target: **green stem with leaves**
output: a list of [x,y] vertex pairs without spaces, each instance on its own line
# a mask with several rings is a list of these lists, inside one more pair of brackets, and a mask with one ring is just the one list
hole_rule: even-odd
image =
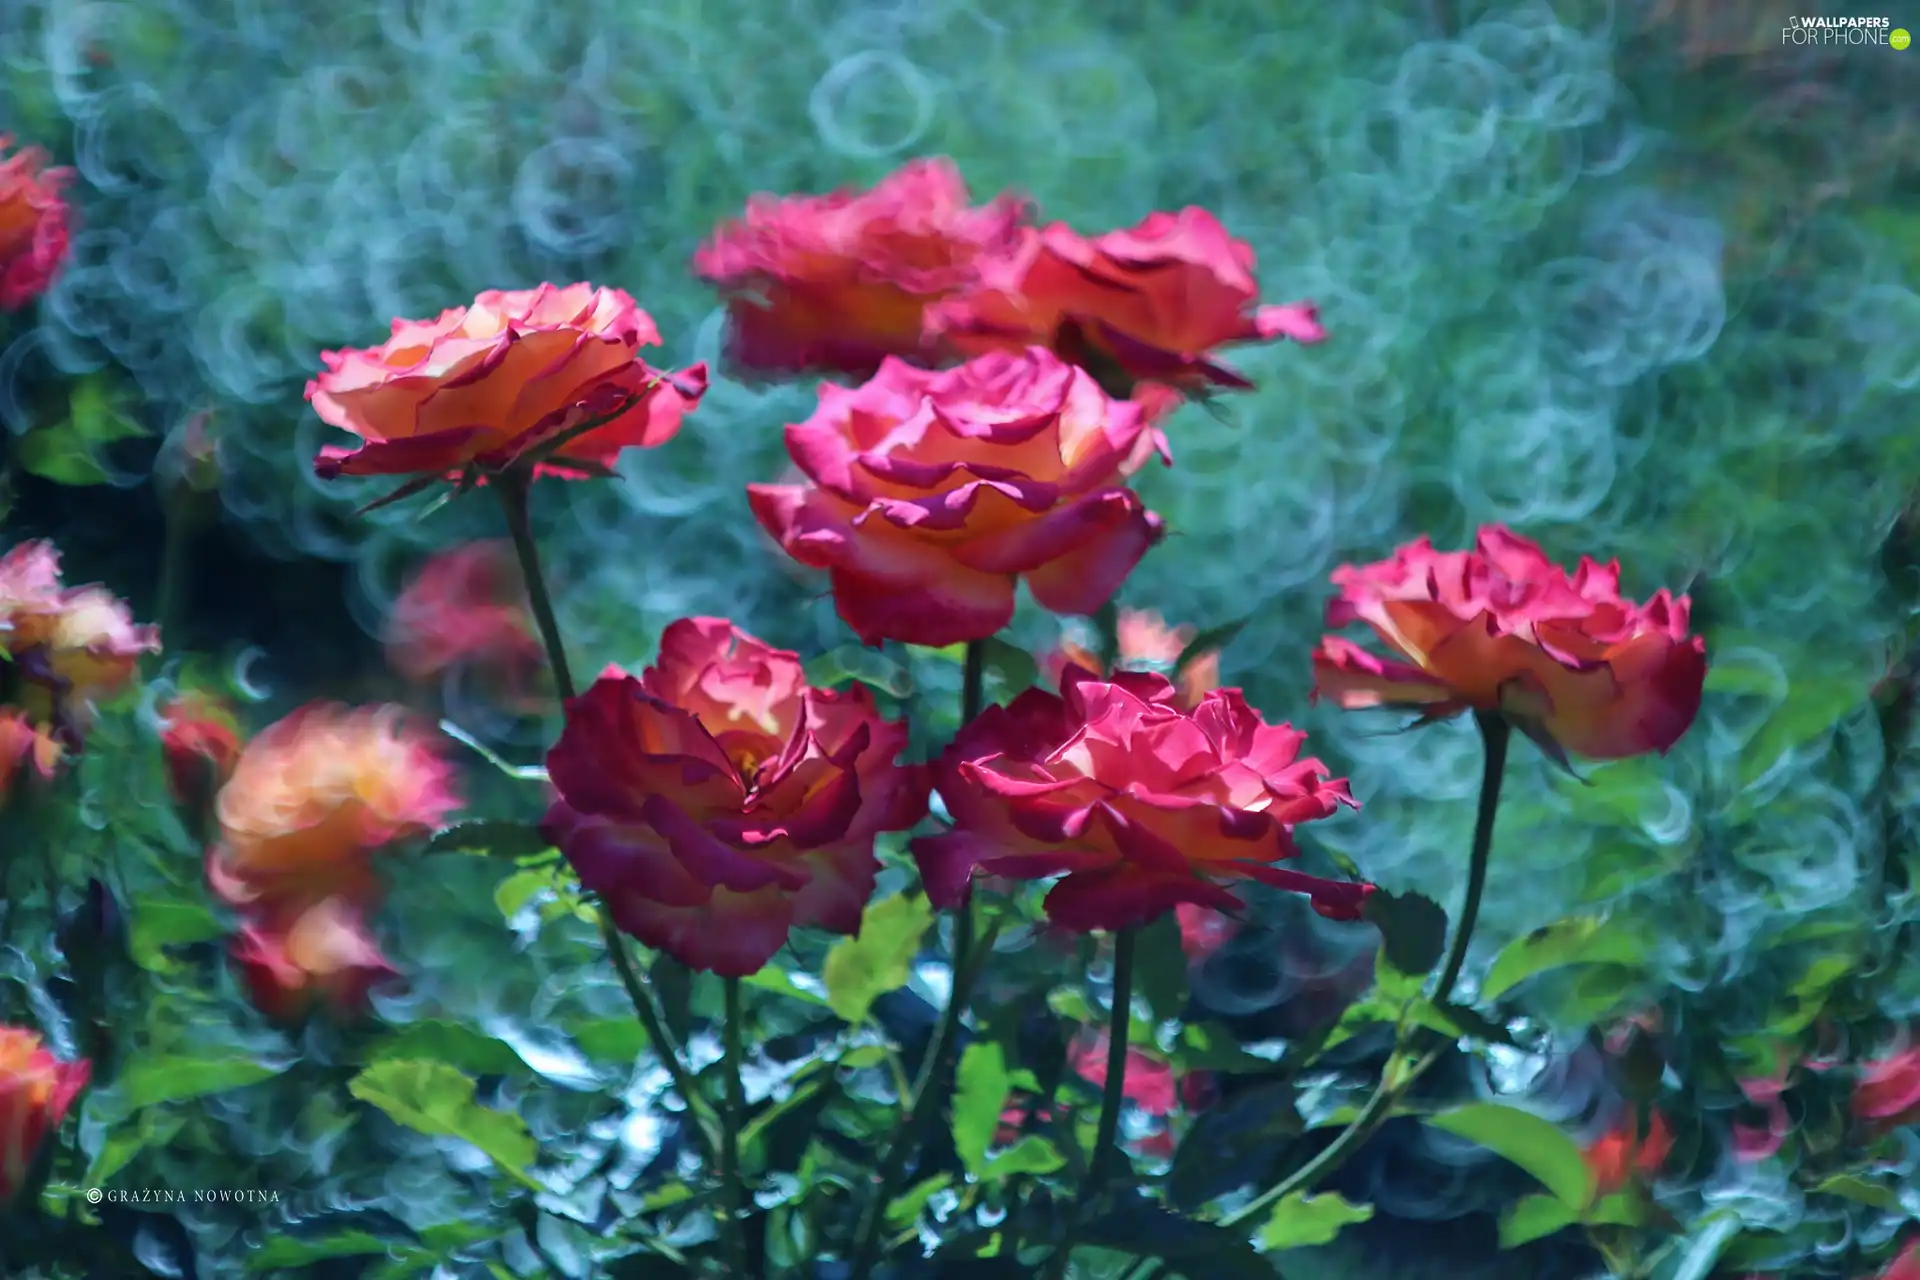
[[1132,1021],[1132,1006],[1137,929],[1120,930],[1116,936],[1106,1061],[1101,1105],[1089,1168],[1075,1205],[1075,1222],[1071,1222],[1050,1259],[1049,1274],[1055,1278],[1064,1277],[1070,1263],[1079,1217],[1105,1194],[1114,1161],[1123,1157],[1117,1145],[1118,1122],[1125,1103],[1125,1080]]
[[[518,467],[492,477],[492,486],[498,494],[526,588],[530,610],[545,648],[557,691],[564,703],[577,694],[531,527],[529,505],[532,476],[530,467]],[[687,1110],[688,1125],[707,1159],[715,1157],[714,1144],[703,1113],[702,1101],[678,1047],[660,1015],[644,974],[638,968],[604,901],[597,912],[603,940],[640,1023]]]
[[[1454,934],[1431,1000],[1437,1003],[1448,1000],[1464,966],[1482,902],[1511,734],[1511,723],[1494,712],[1475,712],[1475,720],[1483,742],[1483,771],[1471,848],[1466,891]],[[1389,1070],[1365,1106],[1338,1138],[1302,1167],[1240,1209],[1220,1220],[1221,1226],[1236,1227],[1258,1217],[1291,1194],[1309,1192],[1375,1134],[1410,1087],[1438,1060],[1446,1046],[1432,1048],[1408,1069],[1396,1075],[1390,1066],[1408,1046],[1412,1024],[1404,1018],[1389,1061]],[[1129,1273],[1127,1280],[1152,1280],[1161,1271],[1158,1261],[1146,1260]]]
[[[923,1057],[910,1095],[902,1100],[902,1112],[883,1157],[872,1198],[864,1210],[857,1229],[849,1280],[868,1280],[880,1257],[885,1216],[929,1113],[929,1102],[951,1047],[956,1042],[973,981],[980,966],[976,964],[972,902],[970,897],[953,912],[953,960],[948,1001]],[[966,645],[962,695],[962,728],[984,711],[986,645],[979,640]],[[989,954],[998,931],[998,921],[990,923],[983,950]]]
[[746,1111],[742,1075],[742,1007],[740,978],[724,978],[723,1067],[727,1100],[721,1127],[721,1179],[728,1223],[723,1236],[729,1259],[729,1275],[744,1280],[749,1275],[745,1233],[747,1199],[740,1161],[738,1137]]

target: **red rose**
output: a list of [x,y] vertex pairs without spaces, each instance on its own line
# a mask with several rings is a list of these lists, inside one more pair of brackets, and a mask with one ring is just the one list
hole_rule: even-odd
[[168,774],[169,788],[177,804],[196,809],[210,801],[217,790],[228,780],[241,753],[240,729],[231,712],[218,701],[203,694],[190,692],[173,699],[162,711],[161,743]]
[[1860,1119],[1888,1128],[1900,1126],[1920,1117],[1920,1046],[1901,1050],[1865,1064],[1855,1085],[1852,1100],[1852,1111]]
[[649,448],[668,441],[705,392],[708,373],[702,364],[673,375],[652,369],[638,355],[639,348],[661,343],[654,321],[623,291],[578,284],[561,287],[545,284],[534,290],[483,292],[470,306],[448,309],[435,321],[394,320],[392,338],[375,348],[323,352],[326,371],[306,386],[306,397],[322,420],[363,439],[357,449],[324,448],[314,464],[317,475],[450,475],[472,466],[498,470],[543,443],[600,417],[617,416],[562,446],[552,460],[558,473],[608,468],[625,447]]
[[1062,223],[1025,231],[1011,249],[981,262],[979,284],[929,313],[929,330],[962,354],[1035,345],[1048,346],[1070,361],[1103,371],[1109,388],[1130,395],[1138,383],[1149,381],[1192,393],[1212,385],[1245,388],[1251,383],[1213,358],[1216,349],[1229,343],[1289,337],[1308,344],[1325,338],[1311,303],[1260,307],[1253,249],[1230,236],[1211,212],[1191,206],[1178,213],[1153,212],[1135,227],[1087,239]]
[[277,1021],[296,1022],[321,1005],[340,1017],[352,1017],[365,1009],[372,986],[396,975],[366,928],[358,907],[342,899],[330,898],[279,921],[269,919],[244,927],[232,941],[232,954],[255,1006]]
[[1920,1241],[1908,1245],[1889,1265],[1878,1280],[1920,1280]]
[[427,561],[396,601],[385,631],[388,659],[396,671],[415,682],[433,681],[456,667],[470,667],[499,682],[510,699],[517,701],[529,692],[530,677],[544,666],[546,659],[527,606],[523,576],[508,541],[478,541],[440,553]]
[[1641,607],[1620,596],[1618,562],[1603,566],[1586,557],[1572,576],[1547,559],[1538,546],[1497,524],[1481,529],[1474,552],[1437,553],[1424,536],[1401,548],[1386,562],[1340,567],[1331,575],[1341,594],[1327,605],[1326,625],[1336,628],[1363,621],[1406,661],[1378,658],[1343,638],[1326,636],[1314,656],[1315,698],[1328,697],[1348,708],[1387,706],[1417,710],[1428,718],[1448,717],[1469,709],[1506,712],[1536,735],[1573,754],[1604,760],[1669,750],[1689,728],[1700,707],[1706,668],[1705,641],[1688,633],[1689,600],[1661,590]]
[[1058,613],[1091,614],[1105,604],[1164,529],[1123,481],[1123,467],[1144,439],[1165,446],[1136,404],[1110,399],[1086,373],[1039,349],[984,357],[952,370],[931,372],[889,359],[874,378],[856,390],[825,384],[814,416],[787,429],[787,448],[811,486],[748,486],[753,513],[795,561],[830,571],[838,613],[867,644],[889,639],[935,647],[987,638],[1005,626],[1014,612],[1016,581],[1023,576],[1037,601]]
[[1074,666],[1065,673],[1063,696],[1031,688],[1005,707],[991,706],[960,733],[938,764],[937,788],[956,824],[951,833],[915,840],[913,850],[931,899],[944,908],[965,900],[974,871],[1026,880],[1065,874],[1044,902],[1054,923],[1073,930],[1118,929],[1146,922],[1184,902],[1232,911],[1243,903],[1214,882],[1247,879],[1310,895],[1315,910],[1333,919],[1357,919],[1371,886],[1320,879],[1271,865],[1296,855],[1292,826],[1330,816],[1341,806],[1357,808],[1344,780],[1331,779],[1321,761],[1298,757],[1305,735],[1287,725],[1267,726],[1236,690],[1215,690],[1191,713],[1179,708],[1176,690],[1163,676],[1123,672],[1106,681]]
[[1621,1190],[1636,1179],[1648,1180],[1658,1175],[1672,1150],[1672,1136],[1661,1113],[1655,1112],[1650,1115],[1645,1138],[1638,1136],[1636,1118],[1630,1113],[1586,1150],[1586,1160],[1594,1180],[1594,1198],[1602,1198]]
[[73,175],[68,168],[46,168],[47,154],[38,148],[24,147],[9,158],[4,154],[15,142],[11,134],[0,133],[0,311],[15,311],[48,289],[67,258],[70,234],[70,211],[59,193]]
[[[1122,1095],[1149,1116],[1164,1117],[1175,1111],[1177,1099],[1174,1067],[1130,1046],[1126,1052]],[[1068,1063],[1074,1072],[1096,1088],[1103,1088],[1107,1078],[1107,1056],[1111,1040],[1108,1033],[1090,1029],[1076,1038],[1069,1050]]]
[[89,1080],[91,1067],[87,1060],[65,1063],[43,1048],[39,1035],[20,1029],[0,1025],[0,1208],[8,1204],[24,1185],[43,1142],[59,1126],[76,1095]]
[[694,271],[726,294],[731,322],[730,357],[745,368],[773,373],[823,369],[865,378],[876,370],[884,356],[924,356],[928,344],[923,336],[925,308],[973,283],[976,259],[1009,246],[1026,213],[1025,201],[1007,194],[982,207],[971,206],[967,187],[950,159],[912,160],[866,193],[843,189],[824,196],[756,197],[749,201],[744,219],[725,223],[694,257]]
[[877,833],[911,827],[926,811],[924,771],[894,763],[908,741],[905,724],[880,719],[870,691],[859,684],[840,691],[809,688],[797,655],[771,648],[721,619],[701,618],[675,622],[663,636],[659,661],[638,679],[612,668],[566,707],[565,728],[548,757],[549,776],[559,796],[545,820],[551,838],[624,931],[698,969],[740,977],[762,968],[798,925],[846,934],[856,933],[878,869],[872,846]]

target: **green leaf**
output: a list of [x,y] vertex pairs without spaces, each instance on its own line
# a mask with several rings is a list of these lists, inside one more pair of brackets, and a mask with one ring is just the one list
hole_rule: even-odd
[[815,687],[834,688],[853,682],[863,683],[895,698],[904,698],[913,693],[915,685],[909,669],[882,650],[861,645],[846,645],[834,649],[806,663],[805,670],[809,684]]
[[493,820],[478,820],[456,824],[437,832],[424,847],[426,853],[462,853],[511,859],[535,857],[551,849],[552,845],[535,824]]
[[1259,1246],[1266,1250],[1284,1250],[1324,1245],[1332,1242],[1344,1227],[1371,1220],[1374,1213],[1373,1206],[1352,1204],[1336,1194],[1310,1195],[1304,1192],[1294,1192],[1277,1202],[1259,1237]]
[[1643,965],[1648,950],[1645,941],[1632,931],[1602,916],[1582,916],[1565,919],[1535,930],[1504,947],[1491,966],[1478,997],[1483,1002],[1492,1002],[1524,981],[1548,970],[1579,965],[1614,965],[1636,969]]
[[1836,674],[1815,668],[1796,673],[1781,703],[1741,752],[1741,784],[1748,787],[1775,766],[1783,755],[1823,737],[1851,712],[1868,701],[1872,682],[1855,673]]
[[1176,1065],[1189,1070],[1211,1070],[1232,1073],[1258,1073],[1272,1070],[1275,1064],[1246,1051],[1229,1030],[1215,1023],[1188,1023],[1182,1029],[1180,1039],[1173,1055]]
[[388,1254],[394,1247],[394,1241],[360,1231],[346,1231],[332,1236],[311,1240],[301,1240],[286,1236],[275,1236],[251,1249],[246,1256],[245,1269],[250,1272],[301,1268],[337,1258]]
[[69,399],[69,417],[63,427],[84,445],[97,446],[148,435],[147,429],[124,411],[124,398],[106,376],[94,375],[80,379],[73,385]]
[[1525,1197],[1508,1208],[1499,1223],[1499,1248],[1511,1249],[1551,1235],[1577,1222],[1579,1218],[1578,1210],[1554,1195],[1536,1194]]
[[857,936],[836,942],[827,955],[821,974],[827,989],[827,1001],[834,1013],[852,1025],[864,1021],[875,998],[906,985],[923,937],[933,922],[933,912],[924,896],[904,893],[877,900],[866,908]]
[[1135,1202],[1090,1223],[1080,1232],[1080,1243],[1138,1256],[1157,1258],[1192,1280],[1275,1280],[1275,1269],[1240,1231],[1176,1214],[1145,1202]]
[[1250,615],[1201,632],[1183,648],[1174,665],[1173,673],[1176,678],[1195,662],[1227,647],[1252,620]]
[[939,1174],[922,1180],[889,1203],[885,1214],[888,1224],[897,1228],[904,1227],[915,1221],[932,1197],[951,1183],[951,1175]]
[[526,1171],[538,1157],[538,1146],[519,1116],[481,1106],[476,1100],[474,1080],[442,1062],[397,1060],[374,1063],[349,1082],[349,1093],[386,1113],[392,1120],[419,1133],[463,1139],[488,1156],[502,1172],[538,1192],[545,1188]]
[[16,441],[13,451],[14,460],[27,472],[53,482],[72,487],[92,486],[109,483],[112,477],[74,438],[56,428],[30,432]]
[[649,1045],[645,1032],[635,1016],[629,1015],[591,1019],[572,1028],[573,1039],[585,1056],[593,1062],[631,1067]]
[[1180,1018],[1188,1001],[1188,962],[1182,946],[1178,919],[1169,911],[1138,930],[1136,939],[1135,990],[1145,1001],[1157,1021],[1166,1022]]
[[1044,1175],[1058,1171],[1067,1161],[1051,1141],[1038,1135],[1029,1135],[1023,1137],[985,1163],[978,1176],[981,1181],[992,1181],[1019,1175]]
[[1451,1002],[1436,1002],[1422,998],[1414,1003],[1413,1018],[1419,1024],[1454,1039],[1468,1038],[1494,1044],[1511,1045],[1515,1042],[1507,1028],[1469,1007]]
[[167,947],[210,941],[222,937],[227,930],[214,913],[201,904],[155,896],[135,897],[131,905],[128,935],[129,954],[142,969],[157,973],[169,970],[173,963],[165,953]]
[[1039,679],[1039,668],[1033,655],[1025,649],[993,636],[983,642],[985,670],[994,678],[1009,697],[1017,694],[1035,685]]
[[829,1007],[829,1002],[826,997],[798,985],[790,974],[776,966],[770,965],[744,979],[743,984],[778,994],[822,1008]]
[[1431,899],[1416,893],[1397,895],[1381,890],[1370,895],[1363,909],[1364,918],[1378,928],[1382,936],[1382,951],[1388,963],[1402,974],[1424,975],[1430,972],[1445,953],[1448,921],[1445,911]]
[[1537,1179],[1548,1191],[1577,1210],[1584,1210],[1593,1198],[1594,1177],[1579,1146],[1555,1124],[1537,1115],[1501,1104],[1475,1103],[1427,1118],[1430,1125],[1469,1140],[1501,1156]]
[[1724,1212],[1695,1225],[1701,1228],[1691,1241],[1673,1275],[1673,1280],[1704,1280],[1712,1273],[1722,1254],[1743,1228],[1739,1218],[1730,1212]]
[[543,895],[557,892],[557,867],[545,867],[519,871],[503,879],[494,891],[494,901],[504,920],[511,921],[527,907]]
[[1871,1207],[1884,1212],[1894,1214],[1904,1213],[1897,1191],[1852,1174],[1840,1174],[1827,1177],[1813,1189],[1814,1193],[1832,1195]]
[[377,1042],[368,1052],[368,1062],[400,1060],[429,1060],[441,1062],[475,1075],[500,1075],[521,1073],[527,1070],[526,1064],[509,1046],[499,1040],[457,1023],[429,1019],[411,1025]]
[[282,1074],[287,1065],[260,1062],[237,1053],[227,1056],[137,1056],[127,1065],[113,1089],[130,1112],[158,1104],[212,1095],[255,1084]]
[[176,1111],[153,1109],[140,1112],[132,1123],[111,1131],[90,1163],[84,1181],[88,1187],[103,1187],[142,1151],[150,1147],[165,1147],[185,1125],[186,1115]]
[[980,1177],[1011,1088],[1011,1080],[1002,1047],[996,1042],[981,1040],[969,1045],[962,1055],[956,1070],[956,1086],[952,1104],[952,1130],[956,1151],[970,1175]]

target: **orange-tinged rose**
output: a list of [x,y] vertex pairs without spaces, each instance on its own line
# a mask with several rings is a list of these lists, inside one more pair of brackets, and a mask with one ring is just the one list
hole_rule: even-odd
[[439,554],[429,559],[396,601],[386,629],[386,650],[394,669],[411,680],[427,682],[457,667],[469,666],[500,681],[516,696],[527,692],[531,676],[546,662],[526,600],[524,580],[509,542],[480,540]]
[[337,1015],[346,1018],[364,1011],[372,985],[396,975],[367,929],[359,908],[347,900],[330,897],[281,922],[247,925],[234,938],[231,952],[256,1008],[279,1021],[297,1021],[320,1005]]
[[771,648],[722,619],[698,618],[673,623],[662,639],[659,661],[638,679],[612,668],[566,707],[566,726],[548,757],[548,772],[559,797],[545,820],[550,837],[622,930],[698,969],[736,977],[759,971],[798,925],[856,933],[878,869],[872,845],[879,832],[908,829],[926,813],[926,771],[895,763],[908,741],[904,723],[880,719],[871,692],[859,684],[839,691],[809,688],[797,654]]
[[326,371],[307,385],[306,397],[322,420],[363,439],[357,449],[324,448],[314,463],[316,474],[440,476],[472,467],[498,471],[534,448],[598,418],[610,420],[563,445],[550,460],[556,473],[569,475],[568,463],[590,473],[610,466],[625,447],[650,448],[669,440],[704,393],[708,376],[704,364],[671,375],[649,367],[637,351],[661,343],[654,321],[624,292],[583,283],[518,291],[487,291],[466,307],[449,309],[433,321],[394,320],[391,339],[375,348],[323,352]]
[[67,258],[70,235],[70,212],[60,193],[72,176],[72,170],[47,167],[46,152],[28,146],[7,157],[14,140],[10,134],[0,133],[0,311],[15,311],[47,290]]
[[1621,598],[1618,562],[1603,566],[1586,557],[1571,576],[1548,559],[1537,545],[1499,525],[1482,528],[1473,552],[1436,552],[1424,536],[1400,548],[1389,560],[1363,566],[1341,566],[1332,576],[1341,593],[1327,605],[1328,627],[1367,623],[1404,661],[1378,658],[1344,638],[1326,636],[1314,654],[1315,698],[1330,698],[1347,708],[1386,706],[1417,710],[1430,720],[1473,710],[1506,713],[1535,736],[1568,752],[1602,761],[1668,750],[1684,735],[1699,711],[1706,669],[1705,640],[1688,634],[1690,600],[1660,590],[1643,607]]
[[762,525],[800,564],[829,570],[839,616],[869,645],[889,639],[936,647],[987,638],[1010,621],[1021,577],[1041,605],[1060,613],[1091,615],[1107,602],[1164,528],[1124,482],[1123,467],[1144,439],[1165,445],[1137,405],[1110,399],[1087,373],[1037,349],[991,354],[950,370],[930,372],[890,358],[872,380],[855,389],[823,384],[814,416],[786,430],[788,452],[811,482],[808,486],[749,485],[750,504]]
[[1649,1116],[1645,1137],[1640,1137],[1635,1117],[1629,1114],[1586,1149],[1585,1157],[1594,1180],[1594,1198],[1598,1199],[1618,1192],[1635,1180],[1649,1181],[1660,1173],[1673,1147],[1672,1135],[1662,1115],[1656,1111]]
[[74,1098],[91,1077],[88,1061],[63,1062],[43,1047],[39,1035],[20,1029],[0,1025],[0,1208],[8,1204],[24,1185],[43,1142],[59,1127]]
[[1115,393],[1131,395],[1141,382],[1191,393],[1215,386],[1246,388],[1253,384],[1214,358],[1217,349],[1230,343],[1288,338],[1308,344],[1325,339],[1311,303],[1260,306],[1254,254],[1249,245],[1231,237],[1211,212],[1191,206],[1176,213],[1154,212],[1134,227],[1087,239],[1063,223],[1025,230],[1009,250],[981,261],[979,282],[967,292],[934,308],[929,315],[929,333],[960,354],[1044,344],[1071,361],[1096,370]]
[[368,855],[393,841],[433,829],[460,806],[452,790],[452,771],[426,734],[410,726],[399,707],[352,708],[316,702],[269,726],[248,743],[215,803],[220,836],[208,855],[208,879],[221,898],[238,907],[292,899],[311,903],[335,895],[363,900],[373,891]]
[[1344,780],[1332,779],[1321,761],[1299,755],[1306,735],[1286,725],[1268,725],[1235,689],[1213,691],[1191,713],[1182,709],[1172,684],[1157,674],[1124,672],[1105,678],[1069,666],[1060,695],[1032,687],[1006,706],[992,706],[962,729],[936,766],[936,786],[955,824],[947,834],[914,840],[912,849],[930,900],[946,909],[966,900],[975,873],[1022,879],[1061,878],[1044,901],[1052,923],[1076,931],[1121,929],[1150,921],[1184,903],[1233,912],[1244,904],[1218,882],[1249,880],[1308,896],[1318,914],[1341,920],[1358,920],[1372,886],[1321,879],[1274,865],[1297,855],[1292,828],[1356,805]]
[[31,765],[41,779],[51,779],[65,751],[56,738],[23,713],[11,708],[0,707],[0,803],[4,803],[20,770]]
[[[1179,659],[1197,635],[1192,626],[1168,627],[1159,613],[1123,608],[1118,615],[1117,637],[1118,643],[1117,665],[1119,669],[1153,671],[1172,676]],[[1183,708],[1195,708],[1206,694],[1221,686],[1219,651],[1209,650],[1196,656],[1175,678]],[[1102,670],[1098,655],[1078,643],[1063,640],[1058,649],[1047,657],[1045,667],[1057,687],[1067,664],[1071,663],[1099,675],[1109,674]]]
[[928,353],[924,315],[928,306],[972,284],[978,259],[1010,247],[1027,211],[1025,201],[1008,194],[976,208],[956,167],[946,158],[913,160],[868,191],[841,190],[823,196],[753,197],[743,219],[724,223],[694,257],[694,270],[726,294],[731,324],[729,357],[744,368],[771,373],[829,371],[864,377],[874,372],[884,356],[923,357]]

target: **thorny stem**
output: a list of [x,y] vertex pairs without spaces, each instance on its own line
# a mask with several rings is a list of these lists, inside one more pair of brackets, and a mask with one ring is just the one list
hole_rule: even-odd
[[[972,981],[977,971],[971,897],[955,910],[952,976],[947,1004],[925,1052],[910,1095],[903,1100],[903,1110],[884,1155],[872,1198],[864,1210],[857,1230],[849,1280],[867,1280],[879,1259],[885,1214],[929,1110],[927,1104],[967,1006]],[[984,708],[985,643],[977,640],[966,645],[961,720],[963,728],[979,716]],[[998,920],[989,925],[983,948],[989,954],[998,930]]]
[[[1103,1082],[1101,1107],[1087,1176],[1082,1185],[1075,1209],[1076,1217],[1105,1192],[1112,1163],[1118,1154],[1116,1143],[1118,1123],[1125,1099],[1125,1078],[1131,1030],[1133,975],[1138,929],[1119,930],[1116,937],[1105,1078]],[[1049,1271],[1056,1278],[1065,1276],[1074,1246],[1075,1224],[1070,1224],[1051,1257]]]
[[[1483,772],[1472,842],[1466,891],[1457,926],[1432,999],[1440,1003],[1449,997],[1464,965],[1483,896],[1511,731],[1511,723],[1496,713],[1476,712],[1476,723],[1483,739]],[[1220,1225],[1233,1228],[1257,1217],[1291,1194],[1310,1190],[1370,1139],[1386,1121],[1404,1094],[1441,1056],[1445,1045],[1430,1050],[1398,1079],[1390,1071],[1348,1128],[1315,1158],[1239,1210],[1220,1219]],[[1159,1262],[1145,1259],[1125,1280],[1151,1280],[1161,1272]],[[1397,1036],[1390,1064],[1407,1045],[1407,1024],[1403,1022],[1401,1035]]]
[[721,1180],[727,1207],[724,1242],[729,1260],[729,1275],[744,1280],[748,1276],[745,1230],[746,1199],[738,1146],[739,1132],[745,1109],[742,1075],[742,1024],[740,979],[728,976],[724,981],[723,1045],[726,1104],[721,1127]]
[[[516,469],[495,476],[493,486],[499,497],[527,591],[528,601],[552,670],[557,691],[564,702],[573,698],[576,692],[529,520],[530,470]],[[702,1114],[700,1097],[676,1043],[662,1021],[644,975],[638,969],[604,902],[597,913],[605,946],[642,1026],[688,1111],[689,1126],[708,1160],[714,1156],[713,1143]]]

